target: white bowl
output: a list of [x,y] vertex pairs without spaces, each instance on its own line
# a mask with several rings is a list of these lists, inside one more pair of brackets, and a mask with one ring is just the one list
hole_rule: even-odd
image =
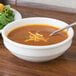
[[23,25],[34,24],[45,24],[52,25],[58,27],[62,27],[60,28],[64,27],[69,25],[68,24],[62,21],[55,19],[50,18],[38,17],[34,17],[30,18],[26,18],[15,21],[9,24],[3,29],[2,34],[3,39],[5,47],[14,55],[22,59],[34,62],[42,62],[54,59],[60,56],[61,55],[71,46],[72,40],[74,33],[72,28],[69,28],[68,31],[69,37],[65,40],[59,43],[53,45],[43,46],[37,46],[25,45],[17,43],[9,39],[8,39],[6,35],[12,30],[18,27]]
[[[14,12],[15,16],[14,20],[22,19],[22,17],[20,13],[16,10],[12,8],[10,9]],[[0,29],[0,33],[1,33],[3,29],[1,31]]]

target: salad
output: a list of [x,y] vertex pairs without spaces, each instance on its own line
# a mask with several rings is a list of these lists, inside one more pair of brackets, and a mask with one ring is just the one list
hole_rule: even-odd
[[1,2],[0,4],[0,30],[7,24],[10,22],[14,21],[14,17],[15,15],[13,11],[11,10],[10,5],[3,5]]

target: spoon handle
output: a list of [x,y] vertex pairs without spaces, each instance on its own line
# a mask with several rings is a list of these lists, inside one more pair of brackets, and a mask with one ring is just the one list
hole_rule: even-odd
[[54,35],[56,33],[65,29],[67,29],[71,27],[76,25],[76,22],[73,23],[65,27],[55,31],[50,34],[50,36]]

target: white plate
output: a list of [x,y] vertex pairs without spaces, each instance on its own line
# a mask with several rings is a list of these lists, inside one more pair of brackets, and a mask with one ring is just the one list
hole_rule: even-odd
[[[11,7],[11,11],[12,9],[15,14],[15,20],[17,20],[22,18],[21,14],[16,10],[12,8]],[[3,30],[0,30],[0,34],[2,31]]]

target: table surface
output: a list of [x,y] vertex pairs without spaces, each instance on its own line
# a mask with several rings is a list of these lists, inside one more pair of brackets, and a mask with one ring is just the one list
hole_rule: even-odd
[[[0,76],[76,76],[76,27],[74,27],[75,34],[74,36],[72,45],[63,55],[56,59],[48,62],[40,63],[35,63],[22,60],[18,58],[13,55],[4,47],[3,42],[1,35],[0,36]],[[11,6],[16,9],[22,14],[23,18],[26,17],[24,18],[29,17],[49,17],[59,19],[64,21],[70,24],[71,23],[76,21],[76,14],[72,14],[60,12],[50,10],[46,10],[33,8],[26,7],[16,6]]]

